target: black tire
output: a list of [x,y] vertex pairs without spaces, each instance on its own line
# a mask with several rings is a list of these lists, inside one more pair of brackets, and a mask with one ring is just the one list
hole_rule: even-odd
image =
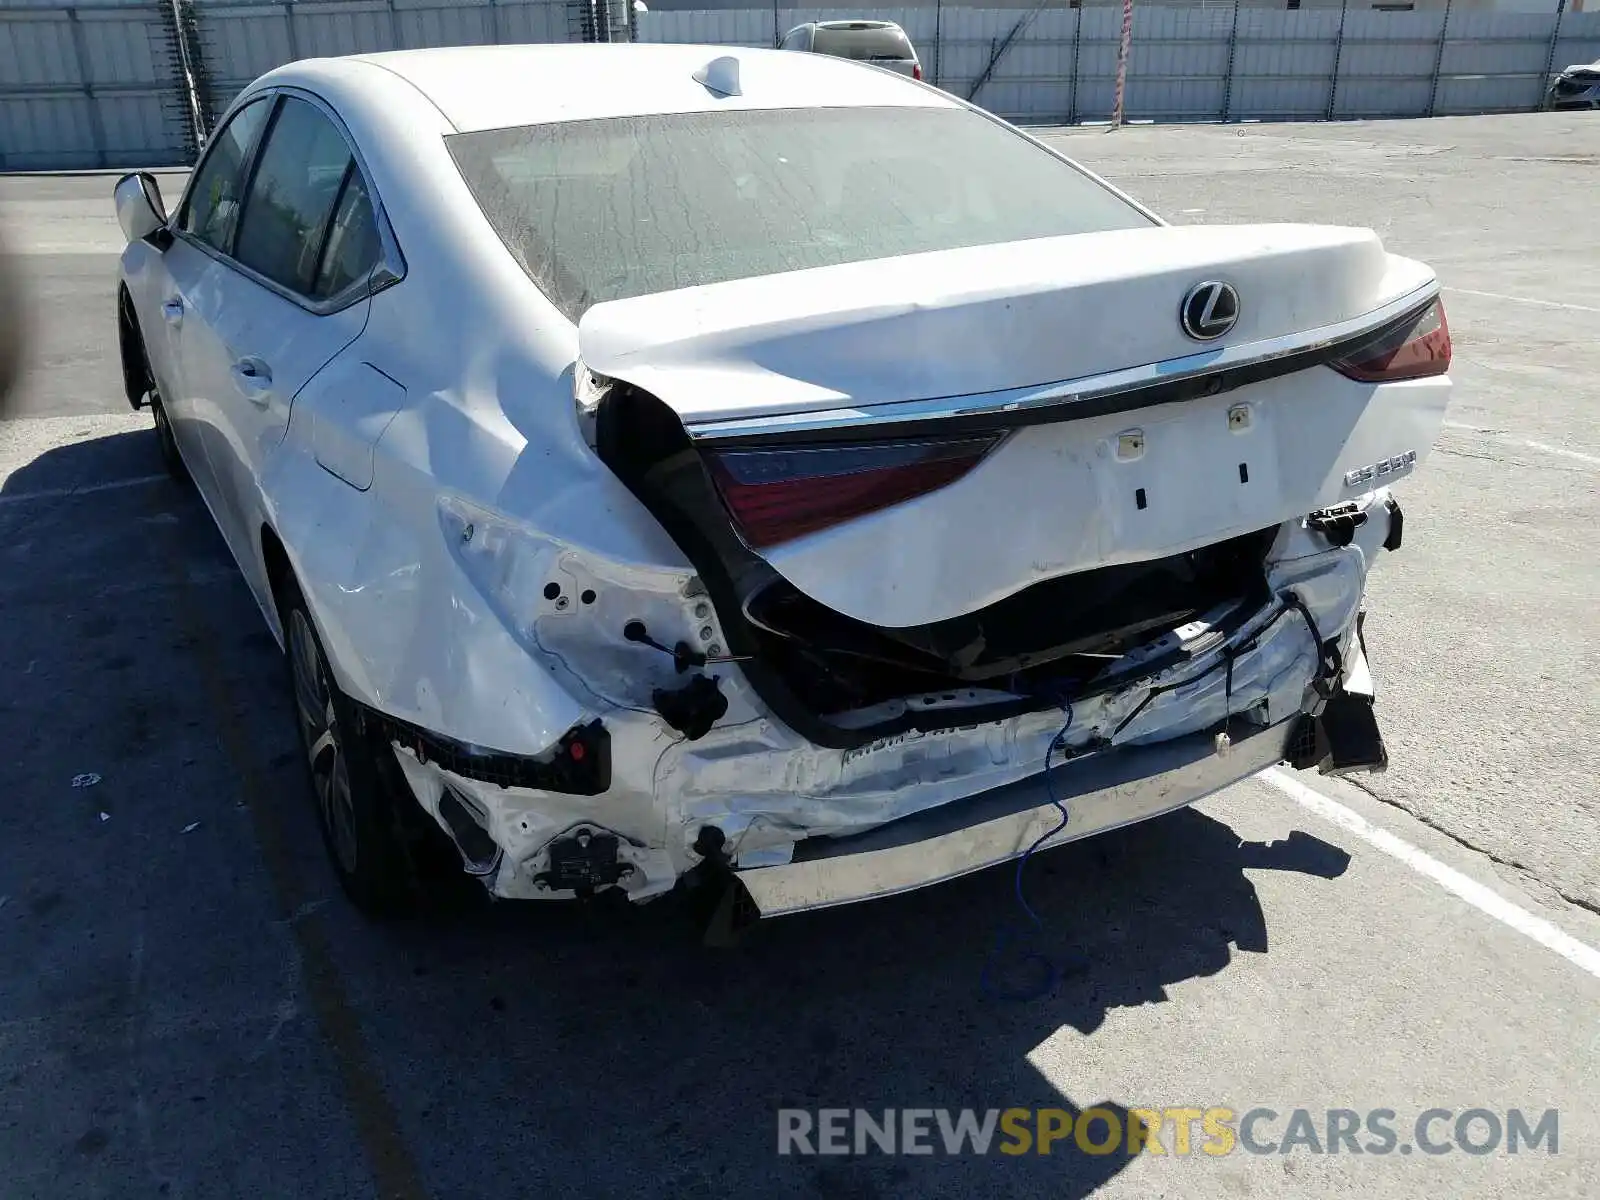
[[0,242],[0,420],[8,414],[8,397],[22,377],[29,337],[28,304],[21,290],[24,282],[20,268],[12,252],[4,242]]
[[138,320],[124,291],[119,297],[119,320],[121,324],[123,364],[125,383],[131,401],[138,400],[150,408],[154,421],[158,447],[165,470],[172,479],[183,484],[191,483],[191,476],[181,456],[171,424],[153,376]]
[[410,916],[435,907],[458,892],[449,882],[467,883],[453,845],[411,795],[386,743],[372,735],[360,710],[338,690],[303,595],[291,578],[279,587],[278,608],[284,627],[289,684],[318,823],[327,854],[344,892],[365,915],[388,918]]
[[172,428],[159,392],[152,387],[147,394],[147,401],[153,414],[158,445],[163,465],[169,476],[177,482],[187,485],[191,482],[191,477],[178,448]]

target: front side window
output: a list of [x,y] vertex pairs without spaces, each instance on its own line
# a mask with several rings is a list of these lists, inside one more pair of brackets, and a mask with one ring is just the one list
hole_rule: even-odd
[[247,103],[213,136],[211,148],[192,183],[179,220],[179,228],[224,253],[230,252],[241,207],[244,169],[271,108],[272,98],[266,97]]
[[655,115],[581,121],[449,135],[447,143],[478,204],[518,261],[556,306],[574,322],[591,304],[698,285],[909,254],[1151,225],[1151,219],[1076,167],[984,116],[954,107],[821,107]]
[[354,160],[342,133],[313,104],[287,96],[271,126],[252,181],[234,251],[237,260],[294,293],[307,296],[313,295],[323,242],[331,216]]

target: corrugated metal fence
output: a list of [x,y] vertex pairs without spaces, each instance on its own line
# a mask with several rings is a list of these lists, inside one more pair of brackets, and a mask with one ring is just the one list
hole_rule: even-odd
[[628,40],[631,6],[624,0],[97,0],[64,6],[57,0],[0,0],[0,105],[0,170],[68,169],[188,163],[216,118],[241,87],[271,68],[299,58],[459,44]]
[[109,1],[72,8],[11,8],[0,11],[0,169],[67,168],[173,162],[184,144],[187,125],[181,98],[175,89],[176,35],[171,8],[159,9],[147,1],[120,4]]
[[[0,169],[60,169],[188,163],[215,118],[242,85],[276,65],[296,58],[433,45],[628,39],[659,41],[772,46],[777,35],[807,20],[859,16],[859,10],[777,9],[632,13],[630,0],[89,0],[0,0],[0,164]],[[1437,9],[1409,12],[1316,8],[1294,10],[1153,6],[1135,9],[1126,114],[1134,120],[1311,119],[1525,110],[1538,107],[1552,66],[1600,58],[1600,12],[1547,14]],[[1087,8],[977,9],[940,5],[871,11],[902,24],[919,47],[932,81],[1007,117],[1036,123],[1106,119],[1112,108],[1121,5],[1097,4]]]
[[597,40],[589,23],[596,6],[567,0],[283,0],[275,3],[205,0],[197,5],[200,59],[203,63],[208,91],[206,106],[215,118],[242,88],[274,66],[297,59],[433,46]]
[[[1421,116],[1536,109],[1547,89],[1550,69],[1600,57],[1600,12],[1532,13],[1437,9],[1401,12],[1352,7],[1287,10],[1242,6],[1135,6],[1125,111],[1132,120],[1320,119]],[[871,9],[871,17],[899,22],[917,47],[931,82],[1013,120],[1054,123],[1106,119],[1113,111],[1121,3],[1078,8],[982,9],[936,6]],[[773,46],[777,36],[806,21],[860,18],[863,10],[768,8],[640,13],[636,37],[645,41]]]

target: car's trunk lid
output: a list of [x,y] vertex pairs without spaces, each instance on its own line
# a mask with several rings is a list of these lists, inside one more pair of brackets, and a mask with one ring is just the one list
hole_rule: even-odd
[[1242,299],[1238,323],[1215,347],[1269,339],[1353,318],[1428,278],[1424,270],[1398,273],[1373,232],[1333,227],[1272,225],[1229,227],[1156,227],[966,248],[739,280],[598,304],[580,322],[580,355],[589,368],[655,393],[688,423],[991,392],[1067,380],[1188,355],[1209,347],[1184,336],[1178,306],[1189,288],[1214,276],[1234,285]]
[[[745,522],[746,541],[797,588],[829,607],[874,624],[903,628],[975,611],[1044,578],[1162,556],[1275,524],[1344,496],[1344,473],[1430,445],[1445,393],[1435,386],[1373,406],[1375,390],[1322,370],[1235,388],[1126,412],[1077,405],[1073,382],[1134,373],[1145,386],[1317,343],[1433,286],[1426,267],[1388,255],[1370,230],[1272,225],[1233,227],[1157,227],[948,251],[736,281],[597,305],[579,323],[580,356],[587,370],[649,392],[673,410],[716,467],[743,455],[723,488],[793,470],[817,443],[885,440],[944,436],[954,414],[994,414],[1048,400],[1050,420],[1015,430],[977,465],[930,492],[766,543]],[[1209,342],[1185,333],[1180,312],[1192,288],[1212,282],[1228,283],[1238,295],[1237,322]],[[843,487],[874,467],[870,462],[837,477]]]

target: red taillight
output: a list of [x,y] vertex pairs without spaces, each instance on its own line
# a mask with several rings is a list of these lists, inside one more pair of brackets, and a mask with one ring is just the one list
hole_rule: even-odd
[[821,530],[943,488],[971,471],[1000,440],[1000,435],[984,435],[952,440],[764,448],[707,452],[706,459],[717,488],[747,543],[754,548],[767,547]]
[[919,63],[913,65],[912,78],[919,81],[923,78],[922,70]]
[[1442,302],[1437,301],[1413,320],[1388,331],[1331,364],[1344,376],[1362,382],[1382,383],[1441,375],[1448,371],[1452,355],[1450,335]]

